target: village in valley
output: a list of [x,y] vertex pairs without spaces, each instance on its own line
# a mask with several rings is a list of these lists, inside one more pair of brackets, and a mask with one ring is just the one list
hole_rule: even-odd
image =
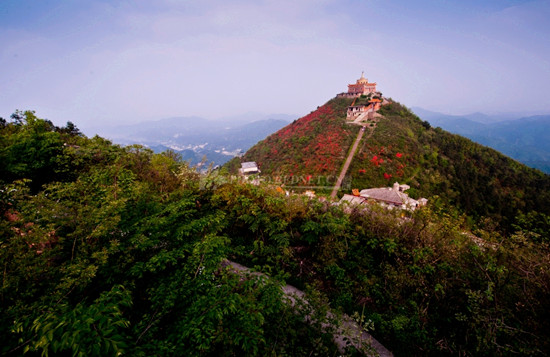
[[[378,112],[382,106],[391,103],[376,88],[377,83],[368,81],[363,72],[356,83],[348,84],[348,91],[337,94],[336,98],[353,98],[351,105],[347,107],[346,116],[346,122],[351,125],[358,125],[362,127],[343,165],[339,176],[335,183],[331,196],[334,200],[341,188],[342,182],[347,173],[350,164],[357,150],[357,147],[367,129],[371,130],[364,140],[367,140],[375,129],[378,122],[383,116]],[[391,187],[360,188],[353,188],[350,193],[346,193],[341,197],[339,204],[362,206],[369,204],[376,203],[389,209],[399,209],[413,211],[417,208],[426,205],[428,200],[424,198],[414,199],[404,192],[409,189],[409,185],[394,182]],[[239,174],[253,184],[259,185],[261,181],[261,171],[258,164],[254,161],[241,162]],[[302,193],[311,198],[317,197],[314,189],[307,189]],[[276,189],[289,195],[289,191],[284,189],[280,184]]]

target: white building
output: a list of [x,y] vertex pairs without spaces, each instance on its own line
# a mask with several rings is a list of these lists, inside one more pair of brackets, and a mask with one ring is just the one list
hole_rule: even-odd
[[241,162],[241,167],[239,170],[240,174],[245,175],[257,174],[261,172],[260,171],[256,163],[257,162],[243,162],[242,164]]
[[405,191],[411,187],[407,185],[401,185],[396,181],[392,187],[388,187],[365,189],[360,191],[359,196],[345,195],[344,196],[341,201],[347,201],[351,203],[361,204],[365,204],[372,200],[381,204],[389,208],[400,208],[412,211],[421,206],[425,206],[428,200],[424,198],[417,200],[409,197],[404,191]]

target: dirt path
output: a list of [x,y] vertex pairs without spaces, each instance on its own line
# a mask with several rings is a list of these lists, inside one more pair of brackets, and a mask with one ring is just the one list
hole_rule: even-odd
[[[343,166],[340,174],[335,185],[331,194],[331,198],[335,199],[345,177],[358,146],[366,129],[364,125],[360,130],[347,158]],[[371,129],[368,135],[370,138],[374,129]]]
[[[348,340],[358,351],[364,351],[366,346],[373,350],[366,355],[370,356],[391,357],[393,354],[369,334],[351,318],[344,314],[342,318],[341,326],[338,327],[337,331],[334,335],[334,341],[342,354],[347,346]],[[293,307],[297,299],[306,301],[304,292],[291,285],[285,285],[282,289],[284,293],[288,298]],[[223,265],[231,267],[234,271],[250,273],[254,275],[267,276],[264,274],[256,272],[251,272],[249,268],[237,263],[230,261],[224,261]],[[332,313],[329,312],[327,316],[333,317]]]

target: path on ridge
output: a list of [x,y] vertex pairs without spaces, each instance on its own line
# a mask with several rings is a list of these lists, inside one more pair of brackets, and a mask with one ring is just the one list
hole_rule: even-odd
[[[341,186],[352,160],[366,128],[364,125],[360,130],[347,158],[343,166],[340,174],[335,185],[331,194],[331,198],[336,198],[338,191]],[[374,126],[368,134],[367,138],[371,136],[374,130]]]
[[[333,336],[334,340],[342,354],[348,345],[348,341],[355,347],[370,357],[392,357],[393,354],[369,334],[354,320],[343,313],[341,325]],[[282,289],[284,295],[288,297],[292,306],[296,304],[296,299],[300,299],[306,301],[304,292],[291,285],[286,284]],[[267,277],[264,273],[253,272],[247,267],[235,262],[226,259],[222,264],[223,267],[230,266],[236,272],[242,272],[249,273],[253,275],[263,276]],[[369,346],[373,349],[372,351],[364,350],[364,346]],[[328,311],[327,316],[333,317],[332,312]]]

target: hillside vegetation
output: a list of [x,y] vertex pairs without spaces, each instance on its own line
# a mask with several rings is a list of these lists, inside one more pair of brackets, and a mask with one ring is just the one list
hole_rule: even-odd
[[421,108],[413,108],[414,112],[420,117],[429,121],[431,125],[466,137],[476,142],[490,147],[531,167],[539,169],[550,175],[550,115],[519,116],[519,114],[513,119],[509,117],[489,116],[480,113],[476,113],[465,116],[456,116],[427,111]]
[[[473,222],[496,225],[508,231],[519,225],[543,225],[537,230],[548,239],[550,226],[543,226],[549,222],[550,208],[550,176],[519,163],[491,149],[475,143],[467,139],[430,126],[428,122],[422,121],[408,109],[396,102],[382,107],[379,113],[383,115],[371,137],[364,137],[348,171],[343,192],[350,193],[351,188],[387,187],[396,181],[412,186],[408,193],[413,197],[427,197],[433,205],[444,205],[448,209],[467,214]],[[260,166],[263,175],[286,177],[285,183],[305,186],[334,184],[334,175],[338,175],[348,150],[360,127],[345,123],[345,110],[352,100],[336,98],[331,100],[317,110],[273,134],[250,149],[243,157],[242,161],[256,161]],[[236,168],[239,162],[233,159],[229,168]],[[292,181],[288,177],[300,175],[301,179]]]
[[[518,225],[507,235],[488,224],[470,234],[465,217],[443,205],[429,206],[403,217],[396,211],[343,207],[298,195],[283,195],[270,185],[252,186],[216,171],[201,175],[171,152],[156,154],[139,146],[119,147],[99,137],[85,138],[70,122],[62,129],[27,112],[14,115],[13,120],[0,122],[0,159],[3,164],[0,179],[0,262],[2,269],[0,316],[0,351],[5,355],[72,355],[105,356],[122,354],[136,356],[301,356],[338,354],[323,316],[328,306],[355,316],[358,321],[396,355],[453,355],[486,356],[519,354],[550,355],[550,251],[536,225]],[[283,298],[280,287],[284,280],[308,291],[310,304],[293,308]],[[274,279],[252,275],[242,278],[219,264],[227,258],[262,271]],[[438,135],[418,122],[412,135]],[[395,106],[403,121],[418,120]],[[526,214],[525,222],[541,222]]]
[[[334,99],[304,117],[297,120],[271,135],[248,150],[241,161],[257,161],[264,176],[270,176],[271,180],[293,185],[308,185],[325,186],[333,184],[349,149],[360,127],[346,124],[345,120],[347,107],[353,101],[349,99]],[[226,166],[234,173],[239,166],[239,159],[234,159]]]
[[550,176],[511,159],[490,148],[475,143],[458,135],[451,134],[438,128],[432,129],[427,122],[423,122],[406,108],[396,102],[383,107],[380,112],[385,117],[379,123],[371,138],[365,142],[355,159],[349,175],[354,187],[383,186],[395,180],[411,185],[410,195],[430,198],[434,201],[451,205],[473,217],[488,217],[506,227],[517,223],[516,216],[535,211],[546,215],[550,214]]
[[321,331],[322,315],[312,324],[305,323],[305,316],[312,314],[311,308],[293,309],[283,299],[279,281],[253,276],[244,279],[219,265],[234,249],[233,238],[226,229],[232,224],[226,211],[217,205],[216,194],[197,172],[171,152],[158,154],[139,146],[119,147],[99,137],[86,138],[70,123],[64,128],[55,127],[51,122],[37,118],[33,112],[15,113],[13,122],[0,121],[0,157],[3,164],[0,186],[0,261],[2,269],[2,281],[0,293],[0,351],[2,355],[147,356],[191,356],[280,355],[285,356],[334,355],[337,351],[328,328]]

